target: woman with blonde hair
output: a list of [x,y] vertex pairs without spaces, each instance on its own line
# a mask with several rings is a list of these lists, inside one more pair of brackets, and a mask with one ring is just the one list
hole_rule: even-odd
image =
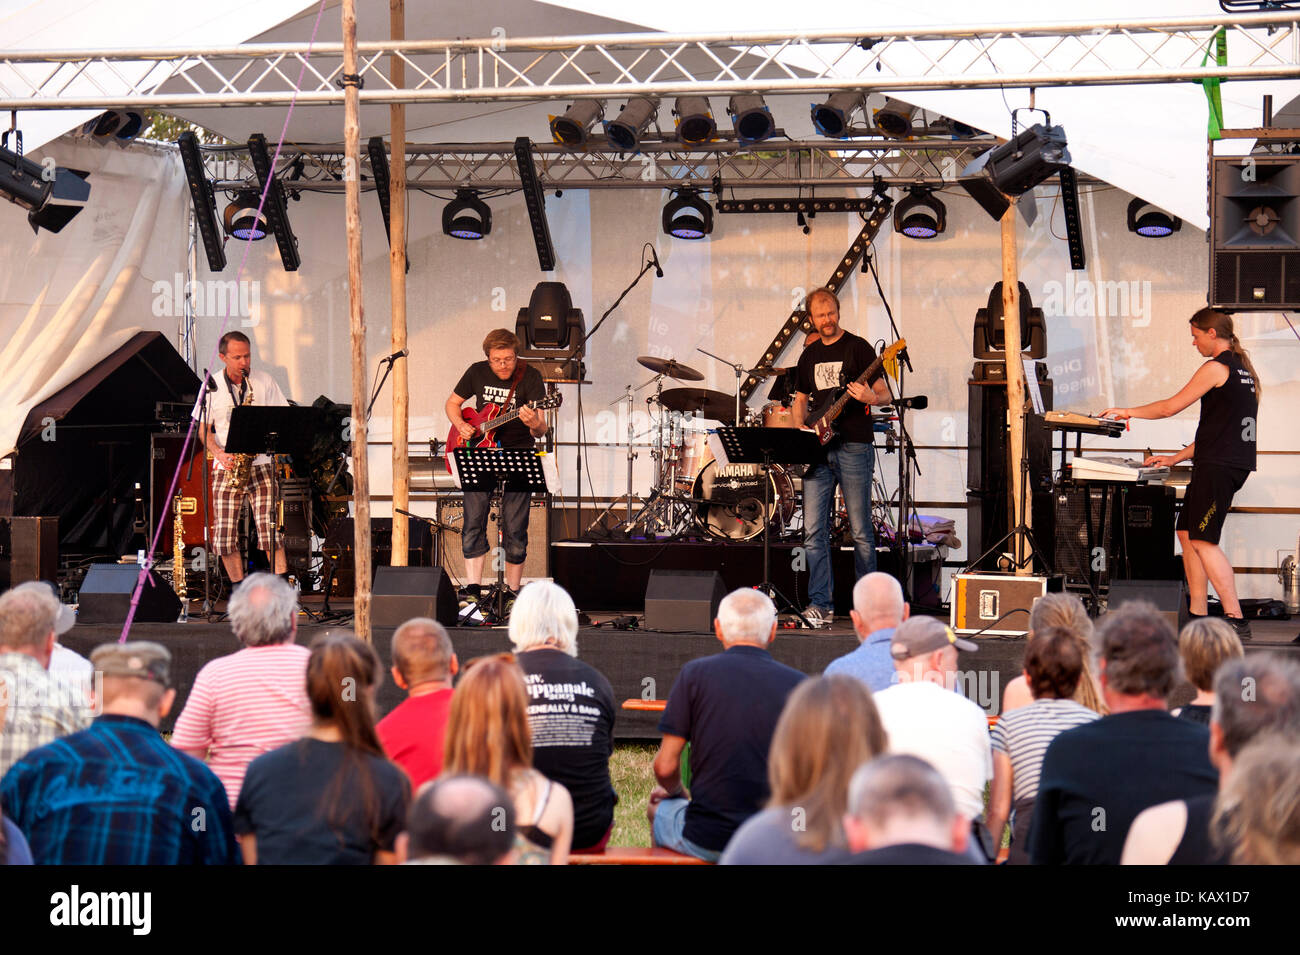
[[472,660],[466,666],[452,699],[446,733],[443,775],[467,774],[481,776],[505,789],[513,800],[517,825],[516,846],[520,863],[564,865],[568,860],[574,824],[573,804],[568,791],[533,768],[531,735],[528,720],[528,700],[523,674],[512,655],[504,653]]
[[887,736],[869,690],[857,679],[842,674],[803,681],[789,696],[773,735],[769,758],[771,797],[768,808],[746,821],[733,836],[720,859],[720,864],[834,864],[846,862],[851,856],[841,823],[847,807],[849,781],[857,767],[887,750]]
[[[1075,596],[1063,593],[1052,593],[1042,597],[1035,602],[1030,612],[1028,640],[1032,641],[1035,635],[1051,629],[1060,629],[1069,632],[1080,649],[1083,660],[1083,674],[1070,698],[1081,705],[1102,715],[1107,712],[1093,668],[1092,638],[1094,627],[1082,602]],[[1001,714],[1034,702],[1034,697],[1024,676],[1019,674],[1009,682],[1004,692]]]
[[1225,661],[1244,656],[1244,649],[1232,627],[1220,618],[1205,617],[1193,620],[1184,626],[1178,637],[1179,651],[1187,678],[1196,690],[1196,695],[1190,703],[1173,711],[1172,715],[1208,726],[1216,696],[1213,689],[1215,673]]
[[1224,520],[1235,496],[1256,466],[1258,415],[1261,386],[1249,357],[1235,333],[1231,315],[1213,308],[1202,308],[1189,319],[1193,346],[1205,360],[1178,394],[1137,408],[1109,408],[1100,415],[1118,420],[1169,418],[1199,400],[1200,412],[1194,441],[1172,455],[1153,455],[1145,460],[1147,466],[1171,466],[1190,459],[1194,464],[1175,532],[1180,540],[1192,616],[1207,615],[1208,584],[1213,584],[1229,622],[1243,643],[1251,638],[1250,624],[1243,616],[1236,590],[1232,564],[1219,546]]
[[1252,742],[1234,759],[1231,772],[1218,797],[1212,828],[1220,843],[1231,848],[1232,863],[1251,865],[1300,865],[1300,743],[1295,738],[1274,733]]

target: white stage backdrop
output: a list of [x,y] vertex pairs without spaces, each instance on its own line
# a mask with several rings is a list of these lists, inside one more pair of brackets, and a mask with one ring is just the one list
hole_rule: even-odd
[[[626,492],[627,417],[618,397],[651,377],[634,359],[649,353],[674,357],[704,372],[703,386],[733,393],[732,370],[695,350],[702,347],[729,360],[753,364],[806,288],[822,284],[860,226],[857,216],[821,214],[806,237],[789,217],[717,215],[710,239],[691,243],[662,236],[659,221],[665,193],[650,190],[571,191],[545,199],[559,264],[555,274],[540,274],[524,205],[518,196],[492,199],[493,232],[477,244],[448,238],[439,227],[443,199],[415,192],[410,199],[408,302],[413,446],[447,433],[442,404],[491,327],[511,327],[537,281],[563,280],[591,327],[637,273],[644,242],[656,243],[666,275],[647,275],[590,342],[582,400],[588,441],[581,493],[604,499]],[[1040,190],[1037,224],[1020,229],[1021,276],[1036,304],[1045,309],[1056,407],[1086,412],[1154,400],[1174,393],[1198,367],[1186,320],[1204,301],[1208,259],[1204,234],[1190,227],[1161,242],[1129,234],[1123,217],[1129,194],[1105,186],[1082,189],[1088,269],[1069,271],[1062,214],[1053,189]],[[110,335],[134,326],[175,330],[176,319],[154,314],[173,297],[185,256],[186,214],[178,160],[162,167],[151,154],[110,150],[109,170],[133,161],[140,176],[96,174],[92,208],[61,236],[31,241],[15,208],[0,244],[20,267],[3,276],[6,395],[28,403],[46,393],[36,381],[66,381],[82,354],[104,354]],[[930,396],[930,409],[910,416],[922,471],[916,490],[925,512],[953,515],[964,532],[965,455],[972,321],[1000,273],[998,226],[957,189],[941,195],[949,209],[948,231],[938,239],[920,243],[883,230],[874,248],[882,284],[916,367],[906,389]],[[299,273],[284,273],[273,241],[254,244],[239,286],[233,286],[244,248],[231,241],[227,271],[211,277],[201,254],[198,276],[204,283],[195,354],[198,368],[210,365],[225,317],[254,340],[254,359],[296,401],[349,400],[348,295],[342,197],[307,193],[288,207],[304,261]],[[1300,425],[1288,411],[1300,398],[1294,370],[1300,346],[1277,315],[1247,315],[1240,330],[1264,382],[1260,468],[1235,501],[1240,508],[1295,506]],[[377,200],[363,195],[364,281],[370,367],[390,351],[388,252]],[[1236,567],[1277,567],[1278,551],[1296,544],[1295,515],[1238,514],[1227,525],[1224,543]],[[893,337],[870,275],[855,273],[842,295],[844,325],[874,341]],[[1138,422],[1123,440],[1092,442],[1116,454],[1175,448],[1192,439],[1196,408],[1168,422]],[[372,421],[372,487],[377,498],[389,495],[391,386],[384,387]],[[565,497],[575,494],[576,388],[561,385],[565,404],[559,415],[560,470]],[[648,491],[651,463],[645,437],[638,440],[634,492]],[[1276,595],[1279,587],[1269,575],[1241,576],[1245,595]],[[897,457],[882,454],[878,474],[888,494],[897,486]],[[100,215],[120,224],[101,248],[94,243]],[[634,405],[636,431],[645,428],[645,389]],[[4,444],[12,440],[15,402],[7,400]],[[797,347],[778,363],[794,363]]]

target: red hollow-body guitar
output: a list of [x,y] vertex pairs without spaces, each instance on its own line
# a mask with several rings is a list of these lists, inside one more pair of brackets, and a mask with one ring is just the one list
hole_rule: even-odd
[[[457,428],[451,427],[446,443],[446,460],[449,471],[453,469],[453,451],[460,447],[483,448],[498,447],[499,443],[493,434],[495,430],[519,417],[522,408],[502,414],[500,406],[488,402],[480,410],[462,409],[462,416],[465,422],[475,427],[477,433],[468,440],[462,438]],[[538,411],[557,408],[562,404],[562,395],[557,392],[522,406]]]

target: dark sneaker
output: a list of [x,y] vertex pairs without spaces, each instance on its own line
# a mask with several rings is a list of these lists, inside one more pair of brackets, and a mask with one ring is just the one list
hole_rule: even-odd
[[1240,641],[1243,643],[1250,642],[1252,638],[1251,623],[1243,618],[1225,618],[1233,628]]

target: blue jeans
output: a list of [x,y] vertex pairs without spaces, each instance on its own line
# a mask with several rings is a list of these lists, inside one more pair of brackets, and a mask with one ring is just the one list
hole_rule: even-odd
[[657,806],[652,826],[652,844],[701,859],[707,862],[716,863],[721,856],[721,851],[710,850],[699,845],[684,837],[684,829],[686,812],[689,802],[686,798],[677,797],[662,800]]
[[856,577],[860,578],[876,569],[875,545],[871,519],[871,496],[875,449],[871,443],[841,442],[828,450],[826,462],[810,469],[803,479],[804,511],[804,536],[809,572],[809,604],[825,610],[834,610],[829,532],[836,484],[842,489],[854,540]]

